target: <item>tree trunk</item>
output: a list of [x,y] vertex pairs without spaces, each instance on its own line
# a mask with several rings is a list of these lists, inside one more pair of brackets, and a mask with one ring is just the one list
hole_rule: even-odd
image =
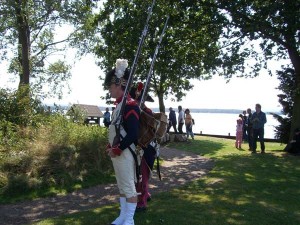
[[294,130],[297,128],[300,128],[300,56],[297,51],[292,49],[288,49],[288,52],[293,65],[295,69],[296,81],[296,88],[295,92],[293,109],[292,116],[291,126],[290,137],[289,139],[292,140],[294,134]]
[[16,13],[18,28],[18,41],[19,45],[18,52],[18,57],[20,65],[20,73],[19,71],[20,81],[19,86],[25,85],[29,85],[30,69],[30,59],[29,61],[30,55],[30,32],[28,22],[26,17],[26,13],[23,6],[27,4],[27,2],[26,1],[16,0],[14,5]]
[[158,93],[159,107],[160,112],[166,113],[165,112],[165,111],[164,98],[163,100],[164,94],[162,93]]

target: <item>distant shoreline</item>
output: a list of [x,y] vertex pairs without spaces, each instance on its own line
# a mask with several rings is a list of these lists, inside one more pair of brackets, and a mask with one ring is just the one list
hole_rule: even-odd
[[[245,110],[239,109],[216,109],[198,108],[189,108],[190,112],[193,113],[218,113],[235,114],[240,114]],[[274,113],[280,115],[283,113],[276,111],[265,111],[265,113],[269,113],[267,114]],[[151,110],[155,112],[159,112],[159,108],[151,108]],[[101,110],[105,111],[106,107],[99,106],[100,110]],[[166,108],[166,113],[170,112],[169,111],[169,108]],[[178,109],[174,109],[175,111]],[[253,110],[252,112],[254,112]]]
[[[200,109],[202,108],[197,109],[189,108],[191,113],[216,113],[233,114],[243,114],[241,113],[245,110],[233,109]],[[270,113],[274,113],[279,115],[283,114],[281,112],[271,111],[265,111],[265,113],[270,114]],[[157,108],[153,108],[151,109],[155,112],[157,112],[160,110]],[[168,110],[166,110],[166,113],[168,113]],[[252,112],[254,112],[253,110]]]
[[[235,114],[240,114],[245,110],[237,109],[215,109],[197,108],[189,108],[191,113],[218,113]],[[271,113],[280,114],[278,115],[283,114],[280,112],[272,111],[266,111],[264,112],[269,114]],[[159,108],[150,108],[155,112],[159,112]],[[100,110],[101,110],[105,111],[106,107],[99,106]],[[170,112],[169,111],[168,107],[167,109],[166,107],[166,113]],[[175,111],[178,109],[174,109]]]
[[[191,113],[218,113],[235,114],[240,114],[245,110],[239,109],[216,109],[198,108],[189,108]],[[271,111],[267,110],[268,111],[263,111],[268,114],[273,113],[280,115],[282,115],[282,112],[275,111]],[[70,106],[64,105],[56,105],[59,107],[63,109],[67,109],[71,107]],[[107,107],[108,106],[98,106],[101,111],[105,111],[105,110]],[[159,108],[150,108],[155,112],[159,112]],[[166,108],[166,114],[168,114],[169,110],[170,109]],[[54,106],[49,106],[52,108],[54,108]],[[111,107],[108,107],[110,109],[111,112]],[[173,109],[176,111],[177,111],[177,109]],[[254,112],[253,110],[252,112]]]

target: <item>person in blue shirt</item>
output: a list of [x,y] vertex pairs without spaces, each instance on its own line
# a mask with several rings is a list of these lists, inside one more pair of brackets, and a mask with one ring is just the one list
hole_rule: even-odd
[[257,142],[259,139],[261,148],[261,153],[265,153],[264,134],[264,124],[267,122],[266,115],[265,113],[261,111],[261,106],[260,104],[256,104],[255,106],[255,110],[256,110],[252,115],[252,120],[251,118],[253,135],[252,153],[256,153],[257,146]]
[[104,117],[103,122],[105,126],[105,127],[109,127],[109,126],[111,122],[110,119],[111,121],[111,114],[110,116],[109,108],[106,108],[106,111],[103,115],[103,119]]
[[176,114],[172,107],[170,107],[169,110],[170,111],[169,114],[169,124],[167,129],[167,133],[169,133],[170,128],[173,127],[175,134],[177,134],[177,127],[176,129],[177,121]]

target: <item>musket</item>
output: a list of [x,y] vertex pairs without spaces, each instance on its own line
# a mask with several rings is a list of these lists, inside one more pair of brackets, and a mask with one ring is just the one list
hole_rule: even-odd
[[[153,55],[151,63],[147,77],[147,78],[146,82],[144,86],[144,90],[139,104],[139,106],[142,110],[144,108],[145,96],[147,96],[148,91],[154,65],[162,40],[166,30],[169,18],[169,16],[167,16],[164,26],[164,27],[160,36],[160,38]],[[159,159],[157,155],[157,171],[159,179],[161,180],[160,168],[159,163]],[[156,141],[156,148],[160,149],[159,148],[159,146]]]
[[151,17],[153,8],[155,4],[155,0],[153,0],[152,3],[151,7],[148,8],[148,13],[146,23],[143,30],[142,34],[140,38],[138,47],[135,56],[130,72],[126,87],[124,91],[124,94],[120,103],[118,104],[122,104],[118,115],[116,115],[116,119],[114,124],[116,131],[116,135],[113,142],[113,146],[119,143],[120,139],[120,126],[122,123],[123,116],[125,108],[127,97],[131,86],[133,81],[133,76],[136,70],[137,66],[138,59],[140,55],[144,41],[146,37],[148,31],[148,27],[149,21]]
[[145,96],[147,96],[147,94],[149,87],[150,82],[154,65],[162,40],[165,33],[166,27],[167,29],[167,25],[169,18],[169,16],[167,16],[164,26],[164,27],[160,36],[160,38],[153,55],[149,71],[147,77],[147,79],[144,86],[144,90],[139,104],[140,108],[143,108],[145,100]]

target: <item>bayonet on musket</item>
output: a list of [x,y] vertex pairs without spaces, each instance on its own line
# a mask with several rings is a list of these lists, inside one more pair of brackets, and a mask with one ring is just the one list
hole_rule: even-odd
[[116,135],[113,142],[113,145],[117,145],[120,141],[120,126],[122,123],[124,111],[127,99],[128,94],[133,81],[133,76],[136,70],[137,66],[138,59],[140,55],[144,41],[147,35],[149,22],[151,17],[153,8],[155,4],[155,0],[153,0],[152,3],[151,7],[148,8],[148,13],[146,23],[143,30],[135,56],[130,72],[126,87],[124,91],[124,94],[120,103],[118,103],[122,105],[119,112],[117,116],[116,114],[116,119],[114,124],[116,132]]
[[144,90],[139,104],[140,108],[143,108],[145,100],[145,96],[147,96],[147,94],[149,87],[150,82],[154,65],[162,40],[165,33],[166,27],[167,29],[167,25],[169,18],[169,16],[167,16],[164,26],[164,27],[160,36],[160,37],[159,41],[157,45],[154,53],[152,59],[149,71],[148,73],[146,82],[144,86]]

